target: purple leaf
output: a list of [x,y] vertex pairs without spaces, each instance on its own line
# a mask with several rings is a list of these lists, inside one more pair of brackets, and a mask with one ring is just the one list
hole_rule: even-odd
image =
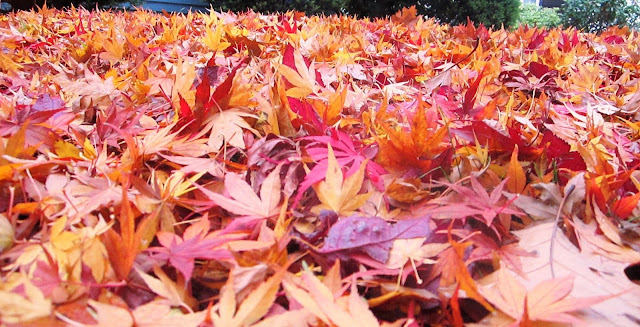
[[46,111],[64,109],[65,107],[65,102],[59,97],[52,97],[48,94],[44,94],[40,96],[32,106],[32,110],[37,111],[35,112]]
[[323,246],[318,252],[346,260],[350,251],[359,251],[365,253],[378,262],[385,263],[389,256],[389,252],[395,239],[405,239],[423,237],[427,237],[431,232],[429,225],[430,217],[428,216],[403,220],[393,223],[377,217],[351,216],[337,222],[330,230]]

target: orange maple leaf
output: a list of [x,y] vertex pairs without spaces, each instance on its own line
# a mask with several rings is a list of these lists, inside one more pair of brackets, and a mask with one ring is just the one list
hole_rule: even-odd
[[411,128],[409,132],[392,126],[395,119],[385,112],[387,108],[381,108],[376,117],[379,123],[384,135],[378,135],[377,140],[380,148],[378,157],[380,164],[391,171],[402,172],[412,171],[417,176],[430,174],[437,171],[436,175],[443,171],[437,168],[445,168],[450,164],[451,144],[446,143],[447,126],[438,126],[434,111],[426,112],[424,101],[418,100],[416,111],[411,122]]

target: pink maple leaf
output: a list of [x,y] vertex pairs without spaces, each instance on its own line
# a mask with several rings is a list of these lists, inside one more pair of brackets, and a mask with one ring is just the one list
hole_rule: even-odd
[[148,249],[154,257],[163,260],[168,260],[170,264],[180,271],[187,280],[191,278],[194,267],[194,262],[196,258],[205,259],[228,260],[232,259],[230,252],[225,248],[221,248],[222,245],[230,241],[238,238],[238,236],[230,235],[222,235],[218,231],[209,233],[210,223],[206,216],[187,228],[182,237],[170,232],[157,232],[157,238],[162,247],[153,247]]

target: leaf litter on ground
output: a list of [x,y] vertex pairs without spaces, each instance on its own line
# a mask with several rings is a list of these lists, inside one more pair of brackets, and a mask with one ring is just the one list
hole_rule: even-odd
[[505,29],[472,24],[444,26],[408,7],[385,19],[356,18],[344,15],[310,16],[297,12],[274,14],[220,12],[161,14],[140,10],[121,12],[72,8],[61,10],[44,7],[0,16],[0,277],[0,320],[6,325],[143,326],[167,325],[204,326],[305,326],[310,325],[433,326],[554,326],[571,324],[633,326],[640,322],[639,287],[625,275],[640,263],[639,102],[640,68],[638,51],[639,33],[615,26],[597,35],[566,28],[546,29],[522,26]]

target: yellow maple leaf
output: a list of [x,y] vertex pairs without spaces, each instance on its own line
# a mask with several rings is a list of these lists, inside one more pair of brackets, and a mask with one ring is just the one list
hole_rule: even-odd
[[[0,311],[2,314],[2,322],[13,324],[23,322],[50,315],[53,308],[51,299],[46,298],[41,290],[36,287],[26,276],[21,275],[15,283],[8,283],[0,289]],[[19,285],[24,287],[23,292],[24,296],[13,292]],[[8,289],[7,285],[14,286],[12,290]]]
[[9,248],[13,245],[15,232],[13,227],[8,219],[2,213],[0,216],[0,252],[4,251],[4,250]]
[[213,22],[208,28],[205,34],[202,38],[202,42],[213,51],[223,51],[231,45],[229,42],[224,41],[223,36],[223,29],[224,29],[222,20],[218,20],[217,22]]
[[358,171],[354,174],[345,179],[341,168],[338,163],[331,145],[329,143],[328,150],[327,170],[325,180],[317,183],[313,187],[318,197],[322,204],[313,209],[318,212],[323,209],[327,209],[332,210],[340,215],[349,215],[355,210],[362,206],[372,193],[358,194],[362,186],[367,161],[363,161]]
[[14,62],[12,58],[9,56],[2,53],[0,53],[0,69],[11,73],[12,74],[17,75],[19,71],[23,70],[23,66],[19,63]]
[[54,149],[56,153],[56,155],[60,158],[66,158],[83,159],[79,156],[80,152],[78,148],[74,145],[68,142],[66,142],[62,140],[59,140],[54,143]]

